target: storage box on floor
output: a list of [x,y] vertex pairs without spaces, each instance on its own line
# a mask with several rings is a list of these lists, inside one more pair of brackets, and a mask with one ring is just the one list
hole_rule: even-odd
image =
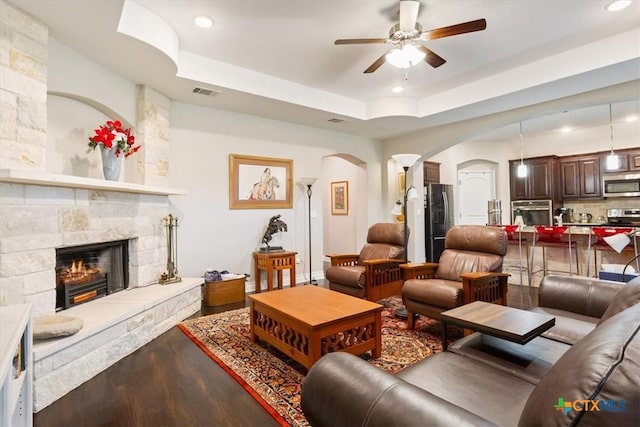
[[215,306],[244,301],[245,297],[245,286],[246,276],[237,274],[224,274],[221,281],[205,281],[204,298],[204,305],[209,306]]
[[598,278],[602,280],[608,280],[621,282],[626,283],[634,279],[639,276],[631,264],[624,265],[612,264],[604,264],[601,271],[599,271]]

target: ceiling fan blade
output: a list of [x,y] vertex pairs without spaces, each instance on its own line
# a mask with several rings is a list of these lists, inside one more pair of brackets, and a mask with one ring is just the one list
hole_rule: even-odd
[[384,64],[385,60],[385,57],[387,53],[385,53],[380,57],[365,70],[364,73],[372,73],[376,71],[380,66]]
[[426,47],[419,44],[418,49],[425,53],[424,61],[434,68],[436,68],[444,64],[447,61]]
[[337,45],[361,44],[363,44],[386,43],[388,39],[384,38],[369,38],[367,39],[341,39],[335,40],[334,44]]
[[427,31],[425,31],[421,34],[420,39],[426,41],[467,33],[472,32],[486,30],[486,20],[483,19],[476,20],[440,28]]
[[419,1],[408,0],[404,0],[400,2],[400,30],[407,33],[414,31],[417,19],[419,6],[420,5]]

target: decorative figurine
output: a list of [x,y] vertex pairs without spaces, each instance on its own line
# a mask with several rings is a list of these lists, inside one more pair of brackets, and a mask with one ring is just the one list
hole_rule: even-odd
[[281,215],[277,215],[270,218],[267,228],[262,239],[262,243],[267,246],[260,248],[260,252],[265,252],[283,250],[282,246],[270,246],[269,243],[272,239],[274,234],[287,231],[287,224],[280,219]]

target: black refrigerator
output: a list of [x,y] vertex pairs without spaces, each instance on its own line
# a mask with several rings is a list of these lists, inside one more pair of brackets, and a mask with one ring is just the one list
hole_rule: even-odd
[[425,185],[425,236],[426,262],[438,262],[441,254],[444,249],[445,237],[448,230],[452,227],[454,222],[453,195],[453,185],[430,183]]

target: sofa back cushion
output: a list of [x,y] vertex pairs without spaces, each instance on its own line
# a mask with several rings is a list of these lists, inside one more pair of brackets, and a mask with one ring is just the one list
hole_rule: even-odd
[[636,304],[640,303],[640,277],[629,282],[618,291],[612,300],[607,309],[601,318],[598,324],[602,323],[609,318],[614,316],[618,313]]
[[440,279],[461,282],[460,273],[482,272],[501,272],[503,264],[503,257],[498,255],[486,253],[466,251],[451,249],[447,249],[441,254],[435,276]]
[[445,249],[440,257],[436,278],[460,282],[460,274],[474,272],[502,272],[503,258],[507,250],[507,233],[502,229],[497,227],[473,225],[459,225],[451,228],[447,233],[445,239]]
[[617,293],[623,286],[620,282],[616,282],[578,276],[554,275],[547,275],[542,279],[539,289],[539,306],[566,311],[589,317],[601,318]]
[[508,242],[506,231],[498,227],[475,225],[459,225],[451,228],[447,233],[445,239],[445,249],[451,249],[484,253],[497,255],[503,257],[506,255]]
[[520,418],[519,426],[534,426],[549,425],[564,426],[587,425],[637,425],[640,415],[640,333],[640,304],[636,304],[605,321],[567,351],[545,375],[529,397]]
[[379,259],[403,259],[404,255],[404,251],[402,247],[387,244],[379,243],[374,244],[366,243],[361,250],[358,262],[360,264],[364,261],[368,260]]
[[[385,223],[377,223],[368,228],[367,243],[383,243],[403,247],[404,245],[404,228],[403,224]],[[407,234],[409,234],[409,230],[407,228]]]
[[385,223],[376,223],[369,228],[367,236],[367,242],[362,249],[358,261],[359,265],[363,261],[375,259],[404,259],[404,226],[401,224]]

